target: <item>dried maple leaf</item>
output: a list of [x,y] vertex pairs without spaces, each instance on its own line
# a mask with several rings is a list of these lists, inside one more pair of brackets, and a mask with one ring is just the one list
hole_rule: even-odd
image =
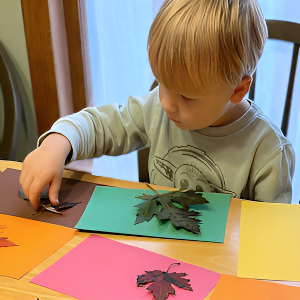
[[[189,205],[203,204],[208,202],[202,195],[201,193],[191,190],[186,191],[176,191],[160,194],[155,191],[158,194],[154,195],[149,195],[143,194],[143,196],[137,196],[138,199],[146,200],[147,201],[135,206],[139,208],[136,219],[135,224],[141,223],[145,221],[150,221],[155,214],[159,220],[170,220],[173,226],[177,228],[183,228],[196,234],[200,234],[200,227],[198,223],[202,220],[192,217],[201,215],[198,211],[189,210]],[[181,207],[174,205],[174,203],[178,203]]]
[[50,212],[63,215],[64,214],[59,211],[64,210],[71,208],[80,203],[82,202],[75,203],[65,202],[64,202],[55,206],[50,203],[46,204],[47,205],[41,204],[42,208]]
[[[64,210],[73,207],[81,202],[74,203],[68,202],[64,202],[59,204],[55,206],[51,204],[49,197],[47,192],[43,191],[42,191],[39,196],[39,199],[41,203],[42,209],[44,209],[53,213],[64,215],[60,212],[60,210]],[[26,197],[21,188],[18,192],[18,196],[23,199],[29,201]],[[38,213],[34,213],[35,216]]]
[[74,207],[76,205],[82,202],[73,203],[69,202],[64,202],[62,203],[61,203],[55,206],[51,206],[54,208],[58,211],[63,210]]
[[9,241],[7,237],[0,237],[0,248],[2,247],[6,247],[19,246],[17,245],[13,242]]
[[168,298],[169,294],[175,295],[175,291],[171,284],[173,284],[181,288],[191,291],[193,291],[189,283],[190,279],[181,278],[187,275],[186,273],[177,273],[175,272],[171,273],[167,273],[172,265],[180,265],[180,263],[174,263],[169,266],[168,271],[164,272],[159,270],[149,271],[144,271],[147,273],[142,275],[137,276],[137,286],[144,286],[149,283],[151,283],[146,289],[152,292],[155,299],[158,300],[164,300]]

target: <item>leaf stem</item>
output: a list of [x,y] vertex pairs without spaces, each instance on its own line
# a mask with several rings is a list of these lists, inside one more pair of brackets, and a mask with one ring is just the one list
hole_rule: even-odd
[[167,270],[166,273],[168,272],[171,266],[176,265],[180,265],[180,263],[174,263],[170,264],[170,265]]
[[146,184],[154,193],[155,191],[155,194],[160,195],[162,194],[158,193],[158,191],[152,187],[149,183],[146,182]]

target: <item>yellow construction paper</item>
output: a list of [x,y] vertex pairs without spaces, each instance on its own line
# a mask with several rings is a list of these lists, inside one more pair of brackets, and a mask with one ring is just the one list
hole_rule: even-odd
[[291,204],[273,203],[243,201],[241,207],[241,214],[240,237],[238,261],[238,277],[244,277],[262,279],[277,280],[300,281],[300,206]]
[[234,276],[230,275],[222,275],[216,286],[213,291],[210,300],[293,300],[300,299],[300,287],[293,286],[260,280],[244,278],[238,278]]
[[12,247],[0,247],[0,275],[2,275],[18,279],[35,267],[60,248],[77,234],[77,230],[57,225],[47,223],[8,215],[0,214],[0,236],[6,238],[17,245]]

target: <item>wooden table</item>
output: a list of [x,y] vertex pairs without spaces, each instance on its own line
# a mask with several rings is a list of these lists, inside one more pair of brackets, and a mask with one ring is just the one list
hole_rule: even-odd
[[[232,197],[229,211],[224,244],[218,243],[179,240],[155,238],[132,236],[108,234],[97,234],[126,244],[135,246],[161,254],[224,274],[237,275],[237,269],[240,219],[241,200]],[[0,300],[13,300],[18,299],[27,300],[44,300],[75,299],[62,294],[31,283],[30,280],[36,275],[48,267],[85,239],[90,233],[79,232],[73,239],[35,268],[18,280],[2,276],[0,276]],[[76,171],[64,170],[64,177],[106,185],[131,188],[146,188],[144,183],[133,182],[97,176],[93,176],[89,174]],[[0,171],[4,171],[6,168],[21,169],[23,165],[20,163],[0,160]],[[300,282],[283,282],[286,284],[300,286]],[[210,298],[209,294],[206,299]]]

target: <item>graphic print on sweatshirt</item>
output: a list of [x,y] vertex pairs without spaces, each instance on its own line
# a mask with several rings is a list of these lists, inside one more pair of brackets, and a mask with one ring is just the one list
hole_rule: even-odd
[[219,167],[203,150],[188,145],[184,146],[171,148],[166,155],[162,158],[155,156],[154,159],[154,167],[151,172],[150,176],[151,178],[150,182],[159,185],[173,186],[179,189],[192,189],[201,192],[205,192],[226,193],[236,197],[235,193],[226,189],[224,177]]

